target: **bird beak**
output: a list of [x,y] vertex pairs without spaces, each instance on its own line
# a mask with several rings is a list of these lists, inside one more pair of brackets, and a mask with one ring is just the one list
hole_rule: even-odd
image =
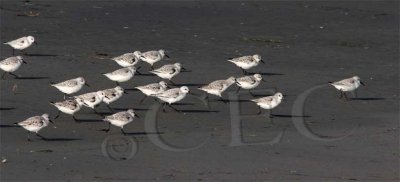
[[366,86],[362,81],[360,81],[361,85]]
[[34,44],[38,45],[39,44],[35,41],[34,40]]
[[169,56],[165,54],[165,57],[170,58]]
[[260,61],[264,64],[266,63],[261,59]]
[[53,124],[55,123],[53,121],[49,119],[49,122]]
[[128,92],[124,90],[123,93],[128,94]]
[[138,118],[142,118],[137,114],[135,112],[135,116]]
[[181,69],[186,71],[187,69],[183,67],[181,67]]
[[85,82],[85,85],[89,87],[91,86]]
[[27,62],[23,60],[22,62],[25,64],[27,64]]
[[263,82],[266,82],[266,80],[264,79],[260,80]]

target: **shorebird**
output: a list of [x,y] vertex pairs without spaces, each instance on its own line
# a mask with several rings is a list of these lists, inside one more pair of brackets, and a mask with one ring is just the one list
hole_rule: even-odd
[[281,102],[283,98],[283,94],[279,92],[278,92],[273,95],[274,96],[269,96],[256,99],[251,100],[251,101],[256,103],[259,107],[259,111],[258,114],[260,114],[262,113],[261,108],[266,109],[270,111],[269,113],[269,117],[272,118],[272,114],[270,110],[278,106]]
[[149,72],[155,74],[161,78],[166,79],[170,80],[168,81],[170,82],[175,85],[175,84],[171,79],[175,76],[181,72],[181,68],[183,70],[185,70],[180,63],[174,63],[176,64],[171,64],[165,65],[159,68]]
[[[236,82],[235,79],[236,78],[232,76],[225,80],[218,80],[214,81],[207,85],[199,87],[198,89],[202,90],[210,94],[215,95],[219,97],[221,101],[226,102],[222,97],[222,93],[227,89],[233,84]],[[208,101],[208,96],[206,98]]]
[[103,120],[104,121],[108,122],[108,129],[104,129],[103,131],[108,132],[110,131],[111,125],[111,124],[115,126],[122,128],[120,129],[123,134],[126,135],[125,131],[123,129],[124,126],[129,123],[132,122],[135,117],[138,117],[137,113],[136,115],[133,109],[129,109],[129,110],[116,113],[105,117]]
[[262,76],[259,74],[253,74],[255,75],[240,77],[235,79],[236,83],[239,86],[237,90],[238,93],[241,88],[248,90],[252,96],[254,96],[250,89],[252,89],[256,87],[260,84],[261,81],[263,81]]
[[15,50],[23,50],[31,46],[33,42],[34,43],[37,44],[37,42],[35,42],[35,38],[32,36],[27,36],[19,38],[15,40],[14,40],[4,43],[5,44],[11,46],[13,49],[13,55],[15,54]]
[[89,86],[86,82],[84,78],[83,77],[79,77],[77,78],[76,78],[68,80],[58,83],[51,83],[51,87],[52,86],[56,88],[63,93],[64,93],[64,100],[66,96],[77,92],[83,87],[83,85]]
[[1,77],[1,79],[4,79],[5,74],[7,73],[14,76],[16,78],[18,78],[18,76],[12,73],[15,71],[19,68],[22,64],[23,63],[27,64],[28,63],[23,60],[23,57],[19,56],[14,56],[16,57],[10,57],[5,59],[1,61],[0,62],[0,70],[1,68],[4,72]]
[[141,99],[139,103],[142,103],[147,97],[151,96],[164,92],[168,87],[167,83],[163,81],[158,82],[160,83],[152,83],[147,85],[135,87],[137,89],[141,91],[141,92],[146,95]]
[[132,53],[126,53],[122,55],[112,58],[111,59],[115,61],[118,64],[123,67],[129,67],[134,66],[139,63],[140,59],[140,51],[136,51]]
[[46,139],[46,138],[38,134],[39,131],[45,127],[48,126],[49,122],[50,122],[54,123],[49,119],[49,115],[46,113],[40,116],[34,116],[27,119],[23,121],[16,123],[15,124],[22,127],[27,130],[28,130],[28,134],[27,139],[29,141],[31,141],[29,136],[31,132],[36,133],[36,135],[42,138],[42,139]]
[[104,75],[111,80],[115,82],[118,87],[119,85],[119,83],[128,81],[129,80],[133,77],[136,71],[136,67],[132,66],[131,67],[127,67],[116,70],[112,72],[103,74]]
[[74,98],[76,99],[69,99],[64,101],[56,102],[50,102],[51,105],[55,106],[58,110],[58,112],[55,118],[53,119],[57,119],[60,115],[61,112],[66,114],[71,115],[75,122],[79,122],[78,121],[75,117],[74,114],[79,111],[82,107],[83,103],[84,105],[83,99],[79,98]]
[[335,82],[329,82],[329,84],[333,86],[340,91],[341,95],[340,96],[340,100],[344,96],[347,101],[348,99],[348,98],[345,92],[354,92],[354,93],[357,98],[357,94],[356,89],[361,85],[365,85],[360,79],[358,76],[353,76],[353,77],[345,79]]
[[179,88],[175,88],[167,90],[158,94],[153,95],[164,102],[163,107],[163,112],[165,112],[165,108],[167,105],[176,111],[180,112],[175,108],[170,105],[177,102],[178,102],[184,99],[189,92],[189,88],[187,86],[183,86]]
[[153,69],[153,64],[161,60],[165,57],[169,58],[168,54],[167,56],[164,50],[161,49],[157,51],[156,50],[148,51],[140,54],[140,59],[145,62],[149,63],[151,66],[152,71]]
[[236,58],[229,58],[229,60],[228,61],[233,63],[237,66],[241,68],[243,73],[246,74],[247,74],[247,70],[254,67],[258,65],[260,61],[261,62],[264,63],[264,61],[262,60],[260,55],[256,54],[252,56],[244,56]]

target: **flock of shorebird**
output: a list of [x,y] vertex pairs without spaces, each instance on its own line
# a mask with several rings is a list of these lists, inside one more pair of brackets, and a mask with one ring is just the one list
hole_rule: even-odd
[[[150,72],[161,78],[168,80],[171,85],[175,85],[171,79],[180,73],[184,69],[180,63],[168,64],[156,69],[153,68],[153,65],[168,56],[164,50],[155,50],[144,52],[136,51],[132,53],[127,53],[117,57],[111,58],[123,68],[104,74],[106,77],[118,85],[114,88],[107,89],[71,97],[71,94],[77,93],[84,85],[88,85],[83,77],[76,78],[57,83],[50,84],[64,94],[64,101],[50,103],[58,109],[58,114],[54,119],[58,118],[61,112],[72,116],[75,121],[77,121],[74,114],[84,106],[91,108],[97,113],[95,108],[103,101],[112,112],[114,111],[109,105],[122,97],[125,92],[119,83],[128,81],[136,74],[140,74],[135,66],[141,61],[148,63],[152,67]],[[257,66],[260,62],[264,63],[260,55],[256,54],[251,56],[244,56],[236,58],[231,58],[228,60],[243,70],[244,76],[239,78],[231,77],[226,79],[213,81],[210,84],[199,87],[198,89],[219,97],[223,102],[222,93],[235,83],[238,87],[238,91],[241,89],[251,90],[257,87],[263,79],[261,74],[247,75],[247,70]],[[140,102],[141,104],[146,97],[153,97],[157,98],[163,102],[163,112],[167,105],[175,110],[171,105],[184,99],[189,92],[188,86],[182,86],[178,88],[169,88],[169,85],[164,81],[159,82],[137,87],[134,87],[141,91],[145,96]],[[32,132],[44,139],[46,139],[37,133],[51,122],[49,114],[42,114],[44,115],[31,117],[16,124],[28,130],[28,139],[30,142],[29,133]],[[110,131],[110,124],[120,127],[123,134],[126,134],[123,129],[124,125],[132,122],[137,115],[132,108],[128,110],[116,113],[105,117],[103,120],[109,123],[109,127],[104,131]],[[350,78],[335,82],[329,83],[341,92],[340,98],[347,97],[346,92],[355,91],[362,83],[357,75]],[[19,77],[13,73],[25,62],[22,56],[13,56],[0,61],[0,67],[4,72],[1,78],[3,79],[7,73],[15,77]],[[277,91],[274,95],[250,100],[259,106],[259,114],[261,114],[261,108],[269,110],[278,106],[281,102],[283,98],[283,94]],[[33,36],[27,36],[5,43],[13,48],[13,55],[16,50],[23,50],[36,43]],[[254,95],[250,92],[253,97]]]

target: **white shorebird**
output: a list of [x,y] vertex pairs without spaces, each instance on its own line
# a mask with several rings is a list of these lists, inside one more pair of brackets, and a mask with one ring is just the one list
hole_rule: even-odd
[[27,119],[23,121],[16,123],[15,124],[22,127],[27,130],[28,130],[28,134],[27,139],[29,141],[31,141],[29,136],[30,132],[37,133],[35,134],[43,139],[47,139],[46,138],[38,134],[39,131],[45,127],[48,126],[49,122],[53,122],[49,119],[49,115],[45,113],[46,114],[44,114],[40,116],[34,116]]
[[[273,95],[274,96],[269,96],[255,99],[251,100],[251,101],[256,103],[259,107],[259,111],[258,114],[261,114],[261,108],[269,110],[269,111],[274,108],[278,106],[281,102],[283,98],[283,94],[279,92],[278,92]],[[272,116],[271,112],[270,111],[269,114],[271,118]]]
[[168,103],[169,108],[170,107],[176,111],[179,111],[170,105],[177,102],[178,102],[185,98],[186,96],[189,92],[189,88],[187,86],[183,86],[179,88],[175,88],[167,90],[158,94],[153,95],[164,102],[163,109],[164,113],[165,112],[165,108]]
[[129,109],[129,110],[116,113],[105,117],[103,120],[104,121],[108,122],[108,129],[104,129],[104,131],[109,132],[110,130],[111,124],[113,125],[121,128],[121,131],[125,136],[126,134],[123,129],[123,127],[127,124],[132,122],[135,117],[138,117],[137,113],[136,115],[133,109]]
[[7,73],[14,76],[14,77],[18,78],[18,76],[12,73],[15,71],[23,64],[21,63],[27,63],[22,59],[24,58],[20,56],[16,56],[14,57],[10,57],[5,59],[1,61],[0,62],[0,70],[1,68],[4,72],[1,77],[1,79],[4,79],[5,74]]
[[261,81],[263,81],[262,76],[259,74],[253,74],[255,75],[240,77],[235,79],[236,83],[239,87],[238,86],[237,92],[242,88],[248,90],[252,96],[254,96],[250,90],[256,87],[260,84]]
[[141,92],[146,95],[141,99],[139,103],[142,103],[148,96],[152,96],[163,92],[166,90],[167,90],[168,86],[166,82],[162,81],[158,82],[160,83],[152,83],[147,85],[134,87],[137,89],[141,91]]
[[140,59],[145,62],[149,63],[151,65],[151,69],[153,69],[153,64],[161,60],[165,57],[169,58],[168,54],[167,56],[165,52],[165,51],[161,49],[162,50],[155,51],[157,50],[148,51],[140,54]]
[[15,40],[14,40],[4,43],[12,47],[13,48],[13,56],[15,52],[14,51],[17,50],[23,50],[31,46],[33,42],[34,43],[37,44],[37,42],[35,42],[35,38],[32,36],[27,36],[19,38]]
[[105,95],[103,91],[96,91],[98,92],[93,92],[82,94],[83,95],[74,96],[74,98],[77,98],[82,99],[83,103],[83,107],[84,106],[91,108],[97,113],[96,109],[95,109],[102,101]]
[[116,63],[123,67],[128,67],[135,66],[138,62],[139,64],[140,58],[140,51],[136,51],[132,53],[126,53],[122,55],[112,58]]
[[352,92],[354,91],[355,96],[357,96],[356,89],[361,85],[365,85],[360,79],[358,76],[353,76],[353,77],[345,79],[335,82],[330,82],[329,84],[333,86],[340,91],[341,95],[340,96],[340,100],[343,96],[347,99],[346,100],[348,99],[346,93],[344,92]]
[[119,85],[119,83],[128,81],[129,80],[133,77],[136,71],[136,67],[132,66],[128,67],[127,67],[116,70],[112,72],[103,74],[104,75],[109,78],[109,79],[113,81],[118,85]]
[[58,83],[51,83],[51,85],[59,90],[64,93],[64,98],[65,100],[65,96],[71,94],[78,92],[83,86],[84,85],[90,86],[86,83],[86,82],[84,78],[83,77],[80,77],[76,78],[68,80]]
[[[232,76],[225,80],[218,80],[214,81],[207,85],[199,87],[199,88],[197,89],[202,90],[210,94],[215,95],[219,97],[221,101],[226,102],[222,97],[222,93],[227,89],[233,84],[235,83],[235,78]],[[208,96],[205,98],[208,99]]]
[[55,118],[53,119],[57,119],[60,115],[61,112],[72,116],[75,122],[79,121],[75,118],[74,114],[79,111],[82,107],[83,103],[84,105],[83,99],[79,98],[74,98],[76,99],[69,99],[64,101],[56,102],[50,102],[51,105],[55,106],[58,110],[58,112]]
[[236,58],[229,58],[229,60],[228,61],[233,63],[237,66],[241,68],[244,74],[247,74],[246,70],[247,70],[254,67],[258,65],[260,61],[261,62],[264,63],[264,61],[262,60],[260,55],[256,54],[252,56],[244,56]]
[[122,87],[118,86],[117,87],[109,89],[102,90],[103,94],[104,92],[103,102],[107,104],[108,109],[111,111],[113,111],[113,110],[109,105],[117,100],[121,97],[122,97],[123,93],[127,93]]
[[185,70],[180,63],[174,63],[176,64],[171,64],[165,65],[159,68],[149,72],[155,74],[161,78],[166,79],[167,79],[173,84],[174,84],[171,79],[175,76],[181,72],[181,69]]

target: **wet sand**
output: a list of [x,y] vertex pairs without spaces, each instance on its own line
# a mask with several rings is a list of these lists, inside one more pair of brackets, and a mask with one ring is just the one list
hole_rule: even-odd
[[[365,181],[399,181],[399,35],[398,2],[273,2],[129,2],[125,1],[109,2],[81,2],[33,1],[29,3],[18,1],[1,1],[1,41],[5,42],[24,35],[34,35],[39,45],[30,47],[24,57],[28,64],[24,65],[16,72],[23,79],[13,79],[10,75],[0,82],[0,105],[1,157],[7,161],[0,164],[2,181],[24,181],[29,180],[114,181],[122,180],[135,181],[291,181],[295,180],[330,181],[354,180]],[[58,111],[47,102],[63,100],[62,94],[48,85],[50,81],[57,82],[83,75],[92,87],[84,87],[78,94],[114,87],[113,83],[100,74],[120,68],[117,64],[107,58],[127,52],[161,49],[167,50],[171,59],[156,63],[155,68],[168,63],[181,62],[189,71],[178,75],[173,81],[180,85],[187,85],[198,97],[190,96],[175,107],[184,112],[179,114],[171,110],[164,114],[153,99],[148,99],[142,104],[137,103],[143,96],[139,91],[131,90],[112,106],[118,110],[130,108],[136,109],[141,118],[124,127],[129,134],[125,138],[115,126],[108,134],[102,131],[108,125],[86,107],[75,116],[83,121],[75,123],[70,116],[62,115],[51,125],[40,132],[50,140],[45,141],[35,137],[33,142],[26,142],[26,132],[21,128],[13,127],[12,123],[47,112],[53,117]],[[246,92],[240,92],[240,98],[236,98],[236,85],[229,89],[224,97],[232,102],[226,103],[211,101],[209,111],[202,101],[202,92],[195,87],[219,79],[242,75],[241,71],[231,63],[227,62],[228,57],[259,53],[266,62],[249,71],[256,73],[261,73],[266,81],[261,83],[255,93],[262,95],[272,94],[273,88],[285,94],[285,101],[273,111],[273,122],[264,116],[253,116],[257,111],[256,105],[247,101],[253,97]],[[338,100],[339,93],[326,83],[349,77],[357,75],[368,85],[358,89],[358,98],[350,101]],[[138,75],[122,86],[129,89],[135,86],[160,81],[147,72],[149,66],[141,62],[140,71],[145,75]],[[11,48],[1,45],[1,58],[11,56]],[[304,105],[299,102],[308,89],[312,89]],[[107,113],[107,108],[101,104],[99,111]]]

